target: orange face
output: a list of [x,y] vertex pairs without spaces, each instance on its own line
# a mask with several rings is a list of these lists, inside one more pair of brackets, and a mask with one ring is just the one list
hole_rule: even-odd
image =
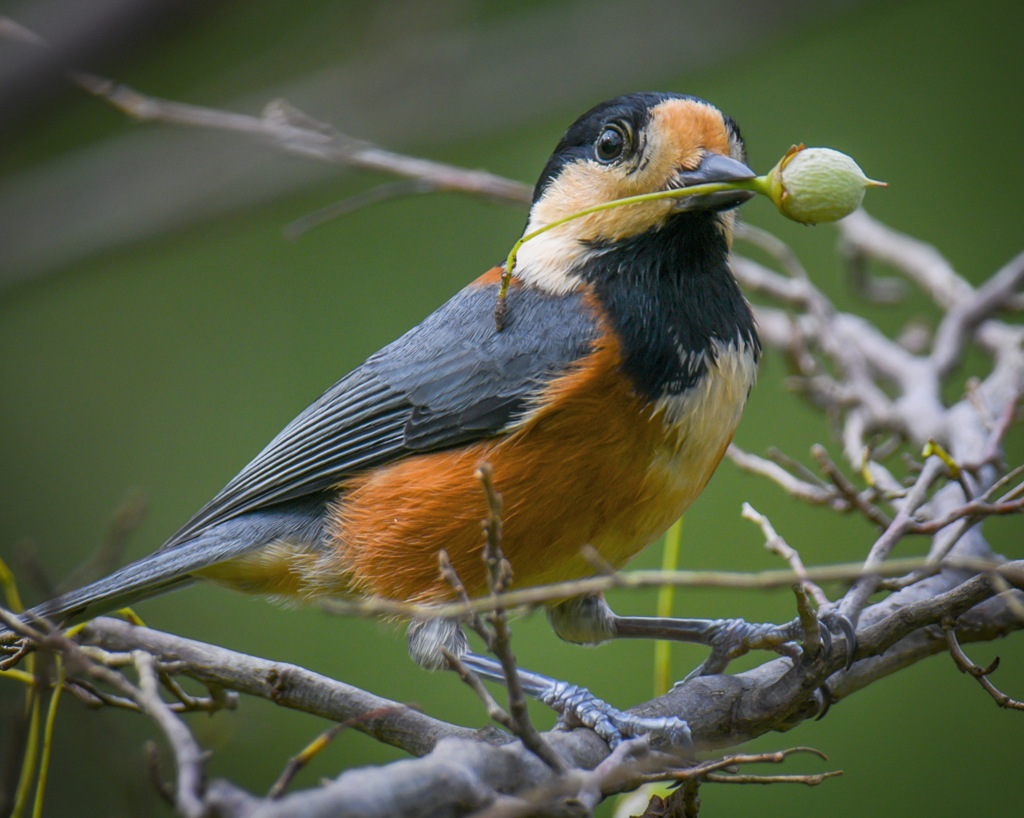
[[[698,100],[670,98],[653,107],[644,126],[637,131],[626,122],[609,122],[608,127],[617,130],[625,146],[619,158],[603,162],[599,154],[567,164],[534,204],[526,231],[528,233],[591,206],[627,197],[687,186],[680,174],[696,170],[707,155],[714,154],[743,161],[743,146],[735,129],[716,107]],[[526,242],[518,252],[517,275],[553,292],[566,292],[576,286],[568,272],[597,243],[620,241],[659,227],[678,207],[679,200],[668,199],[608,209],[565,223]]]

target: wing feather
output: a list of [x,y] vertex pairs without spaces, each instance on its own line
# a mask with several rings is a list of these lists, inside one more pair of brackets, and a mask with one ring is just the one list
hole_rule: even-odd
[[228,519],[261,508],[338,488],[347,480],[367,470],[414,453],[447,448],[507,431],[536,405],[542,387],[590,351],[599,333],[597,322],[582,293],[552,296],[524,287],[511,290],[504,328],[497,333],[492,322],[497,285],[469,286],[411,330],[336,383],[282,430],[248,465],[163,546],[171,548]]

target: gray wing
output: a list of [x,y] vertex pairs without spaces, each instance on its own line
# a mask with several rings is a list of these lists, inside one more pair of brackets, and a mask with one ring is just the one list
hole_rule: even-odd
[[524,287],[510,290],[504,330],[496,332],[493,317],[497,289],[495,285],[467,287],[398,340],[379,351],[328,390],[281,431],[273,441],[162,547],[171,548],[222,522],[254,510],[329,491],[364,471],[413,453],[437,450],[502,433],[534,405],[540,388],[590,351],[599,334],[596,318],[580,293],[552,296]]

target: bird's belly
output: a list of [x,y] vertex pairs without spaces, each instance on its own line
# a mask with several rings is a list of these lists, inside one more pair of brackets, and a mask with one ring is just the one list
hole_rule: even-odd
[[411,456],[349,483],[329,516],[326,529],[333,548],[331,561],[323,564],[312,585],[327,593],[349,590],[396,599],[436,601],[451,597],[452,589],[439,577],[438,554],[443,548],[470,595],[486,592],[486,572],[482,557],[486,501],[476,470],[481,463],[490,463],[502,500],[503,549],[511,564],[517,587],[589,576],[595,569],[580,553],[584,545],[594,546],[605,559],[618,567],[656,539],[692,502],[707,483],[735,430],[753,375],[753,363],[746,367],[720,355],[704,380],[681,395],[649,405],[640,399],[612,366],[581,368],[574,381],[560,385],[565,391],[510,434],[456,450]]

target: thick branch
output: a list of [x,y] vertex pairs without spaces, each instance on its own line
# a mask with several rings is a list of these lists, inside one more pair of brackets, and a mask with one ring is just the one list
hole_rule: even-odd
[[207,685],[216,686],[267,699],[277,704],[337,721],[353,720],[353,727],[381,741],[420,756],[431,751],[442,738],[454,736],[464,738],[478,737],[477,731],[455,726],[427,716],[405,705],[380,697],[297,666],[251,656],[216,646],[132,625],[122,621],[105,617],[91,621],[82,632],[82,640],[110,651],[125,652],[144,650],[166,660],[183,662],[182,672]]

